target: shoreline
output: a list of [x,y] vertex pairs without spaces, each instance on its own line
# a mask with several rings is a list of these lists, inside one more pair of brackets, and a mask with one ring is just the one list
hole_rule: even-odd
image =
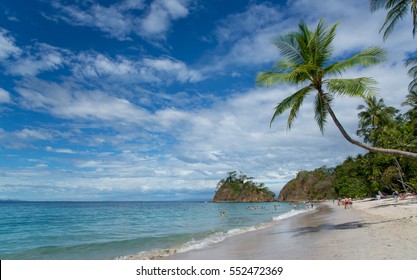
[[318,206],[316,211],[304,213],[290,219],[284,219],[277,224],[267,228],[231,237],[209,247],[171,255],[161,259],[166,260],[269,260],[277,259],[286,260],[379,260],[383,259],[400,260],[417,259],[417,210],[417,197],[408,197],[395,203],[393,198],[372,201],[369,199],[354,201],[352,209],[346,209],[341,205],[334,204],[330,201],[323,202]]

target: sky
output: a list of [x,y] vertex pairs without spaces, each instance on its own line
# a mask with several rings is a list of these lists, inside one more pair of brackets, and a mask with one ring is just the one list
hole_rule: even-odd
[[[375,67],[344,72],[344,77],[372,77],[378,81],[379,95],[387,105],[403,109],[400,104],[405,100],[409,78],[403,63],[407,53],[415,50],[411,30],[411,18],[405,18],[385,42],[379,32],[385,17],[385,11],[370,12],[367,0],[289,0],[285,1],[203,0],[3,0],[0,5],[0,199],[93,201],[114,200],[158,201],[175,200],[210,200],[213,196],[217,183],[233,170],[241,171],[259,183],[263,183],[276,193],[301,170],[312,170],[323,166],[332,167],[364,151],[347,142],[330,121],[322,135],[314,120],[313,98],[306,100],[291,130],[286,129],[286,115],[278,117],[270,127],[274,106],[297,89],[290,85],[262,88],[255,86],[256,73],[270,69],[281,56],[273,44],[274,38],[296,30],[302,19],[313,29],[321,18],[329,25],[338,24],[334,47],[334,59],[344,59],[370,46],[381,46],[388,52],[388,61]],[[348,132],[356,138],[358,106],[362,100],[337,97],[334,111]]]

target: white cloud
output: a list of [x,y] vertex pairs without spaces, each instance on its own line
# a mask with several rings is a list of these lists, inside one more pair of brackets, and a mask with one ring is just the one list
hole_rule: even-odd
[[136,34],[146,37],[153,37],[164,38],[167,31],[169,31],[172,21],[186,17],[189,12],[187,6],[190,0],[155,0],[148,6],[142,1],[127,0],[120,3],[108,6],[104,6],[92,1],[83,3],[83,6],[67,5],[61,1],[55,1],[51,4],[60,14],[52,16],[45,16],[53,20],[61,20],[71,25],[85,26],[99,29],[101,31],[110,36],[120,40],[129,40],[131,35]]
[[188,9],[186,6],[189,1],[187,0],[154,0],[150,6],[150,9],[148,14],[141,23],[142,28],[142,32],[145,36],[154,35],[158,35],[166,33],[169,30],[171,22],[172,21],[177,19],[186,17],[188,14]]
[[77,56],[77,62],[73,66],[73,71],[78,75],[97,78],[103,76],[113,75],[116,76],[128,76],[134,74],[138,74],[136,63],[132,61],[122,57],[120,57],[114,60],[102,54],[98,53],[82,53]]
[[35,44],[34,47],[27,48],[20,56],[13,60],[9,60],[5,62],[6,67],[8,72],[15,75],[28,76],[35,76],[42,72],[56,70],[62,67],[67,63],[67,59],[68,52],[64,50],[51,46],[47,44]]
[[72,119],[87,119],[103,121],[121,121],[129,123],[139,122],[146,119],[147,113],[125,99],[112,96],[97,90],[90,91],[86,90],[80,90],[76,88],[67,87],[54,83],[49,83],[38,80],[32,80],[26,82],[15,90],[23,97],[21,102],[24,107],[34,110],[44,111],[61,118]]
[[109,77],[113,76],[115,80],[123,79],[124,82],[139,83],[152,83],[164,85],[175,82],[184,83],[193,83],[198,82],[204,79],[203,74],[199,71],[191,69],[183,62],[169,57],[157,58],[145,58],[141,60],[135,61],[122,56],[112,58],[99,53],[90,52],[88,53],[82,53],[77,56],[72,65],[73,71],[77,76],[91,78]]
[[7,91],[1,88],[0,89],[0,104],[3,103],[7,103],[11,102],[11,100],[10,93]]
[[190,82],[197,82],[203,80],[204,78],[201,72],[194,70],[188,68],[186,64],[180,61],[175,60],[171,58],[161,58],[157,59],[143,59],[143,67],[144,67],[141,71],[153,74],[151,75],[161,82],[175,81],[183,83]]
[[19,55],[21,51],[15,44],[14,39],[10,36],[8,36],[7,31],[1,28],[0,29],[0,59],[5,59],[11,56]]
[[129,12],[132,11],[143,9],[143,1],[125,1],[118,5],[112,5],[108,7],[103,6],[92,1],[83,3],[85,6],[68,5],[59,1],[53,1],[52,5],[59,13],[58,15],[50,16],[45,16],[54,20],[59,19],[71,25],[84,26],[96,28],[107,34],[120,40],[127,40],[134,29],[137,24],[138,26],[137,19]]
[[49,140],[53,138],[53,136],[49,133],[43,130],[37,129],[29,129],[25,128],[24,130],[18,131],[14,133],[17,137],[21,139],[40,140]]
[[45,150],[49,152],[59,153],[66,154],[76,154],[76,152],[70,149],[57,148],[53,148],[49,146],[45,147]]

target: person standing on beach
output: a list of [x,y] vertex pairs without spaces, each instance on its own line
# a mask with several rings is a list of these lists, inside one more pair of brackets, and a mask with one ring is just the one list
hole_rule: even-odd
[[349,201],[348,198],[345,198],[343,201],[344,209],[348,209],[349,205]]
[[398,195],[397,191],[393,191],[395,192],[393,193],[395,202],[399,201],[398,200]]

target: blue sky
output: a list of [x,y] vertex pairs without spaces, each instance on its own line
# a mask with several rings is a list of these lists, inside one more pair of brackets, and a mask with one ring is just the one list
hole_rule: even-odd
[[[384,11],[370,14],[368,1],[314,0],[262,1],[186,0],[72,0],[4,0],[0,5],[0,199],[54,200],[208,200],[212,198],[217,182],[233,170],[239,170],[263,183],[276,192],[299,171],[340,164],[347,156],[363,152],[344,140],[333,124],[329,123],[323,136],[315,125],[311,99],[304,106],[291,131],[286,131],[285,115],[269,127],[274,105],[295,89],[287,85],[265,89],[256,87],[254,81],[258,72],[269,69],[279,58],[279,54],[272,44],[273,37],[295,30],[299,20],[305,20],[313,28],[321,17],[329,24],[339,23],[335,44],[335,57],[341,58],[370,46],[382,46],[388,51],[389,61],[371,69],[358,69],[345,73],[347,77],[368,76],[379,81],[380,95],[387,105],[399,108],[407,93],[408,78],[403,63],[406,53],[414,50],[411,32],[411,19],[406,18],[387,41],[383,42],[379,29],[385,17]],[[349,132],[355,134],[357,123],[357,106],[361,100],[340,99],[335,102],[335,112]]]

